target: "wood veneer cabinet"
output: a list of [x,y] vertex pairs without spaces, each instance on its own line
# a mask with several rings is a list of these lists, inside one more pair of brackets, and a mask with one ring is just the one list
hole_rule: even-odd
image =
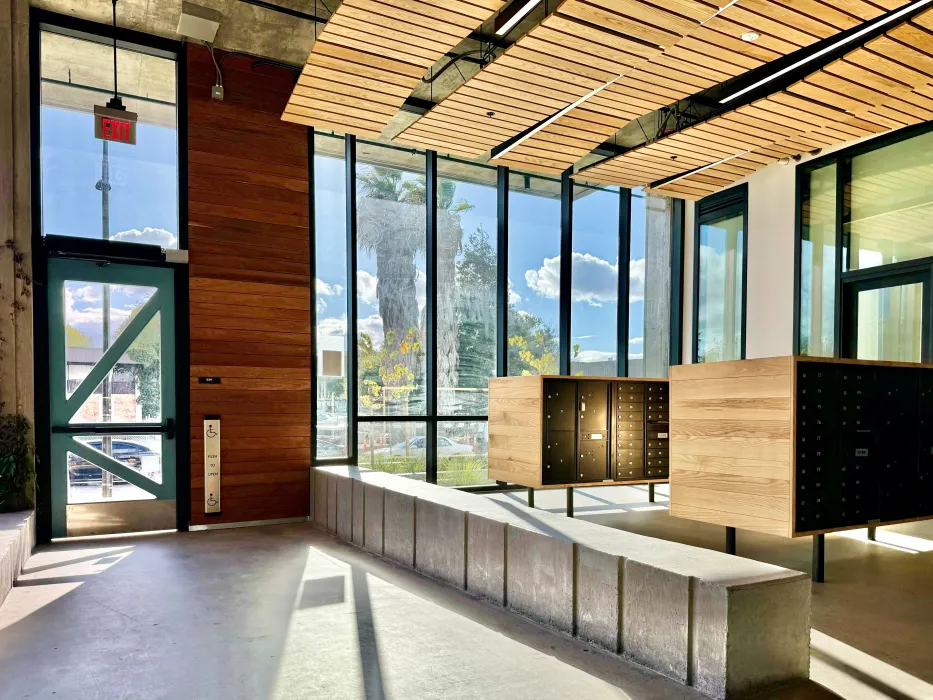
[[535,488],[665,482],[669,469],[668,442],[668,380],[662,379],[609,378],[541,376],[493,378],[489,382],[489,478]]
[[933,517],[933,365],[794,357],[783,357],[673,367],[671,382],[671,483],[670,512],[674,516],[783,536],[794,537]]

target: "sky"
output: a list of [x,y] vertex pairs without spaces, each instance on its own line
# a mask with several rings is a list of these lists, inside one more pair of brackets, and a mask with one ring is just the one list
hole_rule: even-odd
[[[159,245],[164,248],[177,248],[178,215],[177,180],[177,132],[173,129],[143,124],[137,124],[137,145],[109,143],[110,179],[110,235],[112,239]],[[42,233],[90,238],[102,238],[102,214],[101,193],[94,188],[101,177],[102,141],[94,138],[92,114],[44,106],[41,113]],[[102,285],[73,281],[65,284],[65,322],[90,337],[92,346],[102,347]],[[133,309],[151,295],[152,289],[111,284],[111,337]]]
[[[579,361],[596,361],[615,358],[618,269],[618,193],[597,191],[575,201],[574,220],[572,342],[581,346]],[[538,316],[557,330],[559,315],[560,199],[527,194],[513,188],[510,194],[509,249],[509,276],[512,304],[518,309]],[[320,336],[342,334],[346,321],[345,201],[342,160],[319,155],[315,159],[317,192],[316,203],[318,318]],[[645,208],[637,204],[640,194],[633,201],[630,324],[630,356],[641,357],[642,347],[645,234]],[[458,183],[455,199],[468,201],[474,207],[460,214],[465,238],[481,224],[495,246],[496,224],[496,188],[472,183]],[[358,254],[359,328],[370,334],[378,344],[382,335],[376,295],[376,263],[367,253]],[[423,276],[424,261],[420,254],[415,261],[419,272],[419,306],[424,306]],[[322,346],[332,343],[322,336]]]

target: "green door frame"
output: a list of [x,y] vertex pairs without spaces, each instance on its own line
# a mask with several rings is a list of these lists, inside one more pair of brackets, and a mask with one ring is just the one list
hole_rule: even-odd
[[[174,272],[169,268],[104,263],[53,257],[48,262],[49,405],[50,411],[51,525],[53,538],[67,535],[67,502],[68,496],[67,453],[71,452],[155,496],[157,500],[176,500],[176,442],[173,427],[176,419],[175,316]],[[67,399],[65,298],[64,285],[66,280],[103,284],[154,287],[156,291],[103,355],[92,370]],[[160,313],[161,367],[160,375],[162,424],[142,423],[70,423],[71,419],[156,314]],[[79,436],[162,433],[162,484],[155,483],[120,462],[74,439]]]

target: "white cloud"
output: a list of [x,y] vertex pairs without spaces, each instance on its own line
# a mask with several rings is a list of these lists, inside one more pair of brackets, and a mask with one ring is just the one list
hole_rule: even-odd
[[376,305],[377,295],[377,291],[378,277],[364,270],[358,270],[357,275],[357,289],[360,300],[364,303],[372,305]]
[[344,288],[338,284],[331,285],[318,278],[316,278],[315,290],[317,295],[330,296],[342,294]]
[[365,318],[358,319],[358,332],[367,334],[372,340],[374,347],[381,347],[384,339],[384,335],[382,318],[377,314],[373,314]]
[[645,338],[641,337],[637,337],[639,338],[630,338],[629,340],[629,344],[630,346],[636,344],[643,344]]
[[328,318],[319,320],[317,325],[319,334],[323,336],[344,336],[346,332],[347,321],[346,314],[338,318]]
[[89,302],[94,302],[101,301],[101,286],[88,284],[80,287],[66,286],[66,295],[70,292],[74,301]]
[[[573,283],[572,300],[598,307],[605,303],[613,303],[617,301],[618,277],[618,263],[614,264],[588,253],[583,254],[575,252],[572,255],[572,275]],[[559,298],[560,280],[560,256],[546,259],[538,270],[527,270],[525,274],[526,282],[531,289],[545,298],[555,299]],[[645,259],[630,261],[630,302],[640,301],[644,299],[645,278]]]
[[513,286],[512,280],[508,277],[508,303],[513,306],[518,304],[522,302],[522,297],[518,293],[514,291]]
[[645,289],[645,258],[630,261],[630,276],[629,280],[630,292],[630,302],[644,301]]
[[604,351],[588,350],[584,350],[571,361],[582,363],[613,361],[616,359],[616,353]]
[[[65,318],[66,324],[84,332],[97,342],[99,342],[102,330],[103,310],[102,306],[83,306],[91,300],[80,295],[88,295],[87,287],[72,288],[66,285],[65,290]],[[127,319],[136,305],[126,307],[110,306],[110,318],[111,328],[115,329]],[[79,303],[83,308],[75,308]],[[100,301],[99,297],[93,301]]]
[[175,235],[165,229],[159,228],[146,227],[141,231],[135,228],[119,232],[112,236],[111,240],[156,245],[165,249],[172,249],[177,247],[177,239]]

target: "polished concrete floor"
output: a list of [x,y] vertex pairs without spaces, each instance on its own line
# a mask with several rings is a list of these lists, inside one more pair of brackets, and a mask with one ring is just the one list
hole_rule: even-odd
[[[23,577],[0,610],[0,698],[240,700],[498,698],[521,700],[629,698],[633,700],[699,700],[699,694],[642,669],[353,548],[304,523],[195,533],[74,541],[42,547],[31,559]],[[814,588],[813,682],[760,696],[765,700],[805,700],[826,698],[916,700],[933,698],[933,589],[933,528],[911,531],[892,548],[834,536],[827,541],[828,584]],[[646,493],[635,488],[606,488],[576,492],[577,515],[613,525],[711,547],[720,544],[721,530],[672,521],[661,502],[649,505]],[[809,555],[808,544],[739,535],[740,553],[805,569]],[[560,511],[565,502],[563,492],[538,494],[537,506]],[[495,496],[523,500],[524,492]]]

